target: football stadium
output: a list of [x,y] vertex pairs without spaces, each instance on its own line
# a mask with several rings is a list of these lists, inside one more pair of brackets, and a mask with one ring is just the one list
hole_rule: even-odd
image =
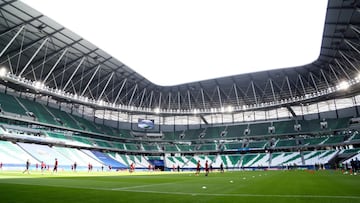
[[[251,67],[250,72],[241,72],[241,67],[235,68],[235,73],[202,79],[201,73],[189,72],[181,76],[176,74],[178,61],[172,61],[169,70],[180,79],[193,75],[200,78],[193,81],[174,84],[163,72],[147,67],[171,85],[160,85],[141,73],[129,60],[116,56],[51,17],[52,10],[45,14],[24,0],[0,0],[0,202],[248,202],[360,202],[360,0],[330,0],[325,2],[321,31],[319,47],[303,50],[295,58],[313,50],[319,50],[315,59],[304,64],[262,70]],[[244,30],[260,40],[272,41],[274,45],[269,52],[281,42],[270,37],[282,34],[271,27],[270,16],[261,16],[261,33],[255,33],[243,26]],[[253,43],[259,61],[267,62],[268,58],[262,55],[267,46]],[[108,31],[97,35],[104,39],[110,37],[114,45],[118,40],[108,36]],[[300,39],[291,36],[291,40],[306,43],[308,34]],[[222,50],[225,54],[237,56],[237,52]],[[304,19],[309,12],[301,10]],[[140,56],[136,56],[138,61],[147,61]],[[102,28],[95,25],[91,28],[95,30]],[[118,43],[117,50],[125,49]],[[237,58],[247,58],[245,53]],[[264,6],[259,15],[268,8]],[[279,60],[289,58],[281,55]],[[212,68],[222,71],[222,67]],[[309,28],[302,31],[313,31]]]

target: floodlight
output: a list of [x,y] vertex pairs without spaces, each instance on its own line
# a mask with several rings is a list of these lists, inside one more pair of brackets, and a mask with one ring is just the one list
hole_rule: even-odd
[[357,77],[355,79],[356,82],[360,82],[360,73],[358,73]]
[[35,81],[34,80],[33,85],[35,88],[36,89],[43,89],[45,85],[44,84],[43,82],[39,81]]
[[226,111],[231,113],[232,111],[233,113],[234,107],[232,106],[228,106],[226,109]]
[[0,70],[0,77],[3,77],[7,75],[8,71],[5,67],[1,67]]
[[350,84],[346,81],[343,81],[339,83],[337,87],[338,90],[345,90],[349,88]]
[[102,100],[98,100],[98,105],[103,106],[104,105],[104,101]]
[[158,114],[160,113],[160,109],[159,108],[155,108],[154,111],[157,115]]

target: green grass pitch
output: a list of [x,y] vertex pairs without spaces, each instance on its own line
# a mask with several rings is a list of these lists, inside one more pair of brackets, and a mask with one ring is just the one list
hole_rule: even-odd
[[60,172],[56,174],[35,172],[24,174],[18,171],[0,171],[0,202],[52,202],[84,202],[88,203],[97,202],[134,202],[138,203],[147,202],[182,202],[240,202],[255,203],[269,202],[274,203],[289,202],[293,203],[300,202],[313,203],[326,202],[342,203],[347,202],[360,202],[360,176],[345,175],[338,171],[318,171],[314,172],[304,171],[244,171],[219,173],[215,172],[206,177],[203,173],[196,177],[193,173],[169,173],[136,172],[132,174],[125,172],[94,172],[90,173],[84,172]]

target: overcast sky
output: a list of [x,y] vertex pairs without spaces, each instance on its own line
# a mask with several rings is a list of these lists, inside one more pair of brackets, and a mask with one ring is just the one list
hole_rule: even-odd
[[214,78],[269,69],[292,67],[311,63],[319,56],[327,4],[327,0],[175,0],[65,0],[22,0],[27,4],[99,47],[154,83],[160,85],[173,85]]

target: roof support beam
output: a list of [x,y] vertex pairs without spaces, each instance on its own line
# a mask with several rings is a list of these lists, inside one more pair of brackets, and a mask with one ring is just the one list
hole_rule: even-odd
[[[6,54],[10,55],[10,58],[12,58],[18,55],[18,54],[25,51],[29,49],[35,45],[39,42],[43,40],[47,40],[54,35],[64,30],[66,28],[61,28],[59,29],[54,31],[39,38],[35,40],[28,43],[29,44],[22,45],[23,48],[20,53],[18,50],[17,49],[11,50]],[[25,37],[24,34],[23,37]],[[25,29],[24,32],[26,31]]]
[[168,109],[172,108],[171,107],[171,92],[169,92],[168,97]]
[[[355,32],[360,35],[360,30],[354,26],[352,25],[350,25],[350,28]],[[345,41],[346,41],[346,40],[345,39]]]
[[201,88],[201,92],[203,107],[203,109],[206,109],[205,101],[203,88]]
[[255,101],[256,104],[258,104],[256,93],[253,80],[252,79],[251,84],[252,88]]
[[[21,40],[22,38],[19,52],[18,56],[19,55],[17,60],[16,69],[17,70],[13,71],[14,74],[18,73],[19,68],[21,60],[21,56],[23,51],[23,47],[24,43],[26,30],[24,30],[24,31],[21,38]],[[10,62],[10,57],[8,54],[8,58]]]
[[52,74],[53,81],[56,89],[58,89],[58,87],[54,74]]
[[[45,56],[48,58],[50,58],[55,55],[63,51],[64,49],[69,48],[82,41],[84,39],[80,39],[78,40],[73,42],[62,47],[57,50],[50,53]],[[40,60],[35,60],[34,63],[36,63]]]
[[302,78],[300,74],[298,74],[298,77],[303,90],[305,96],[307,94],[306,91],[304,84],[302,80]]
[[117,101],[124,87],[126,82],[127,82],[127,78],[125,78],[120,89],[119,90],[115,99],[113,103],[116,104]]
[[3,49],[0,53],[0,57],[2,56],[9,47],[14,41],[21,32],[25,27],[26,26],[22,26],[12,38],[8,43]]
[[337,81],[339,84],[340,81],[332,65],[330,63],[329,66]]
[[326,77],[323,71],[323,69],[320,69],[320,71],[325,81],[328,88],[330,88],[330,86]]
[[218,85],[216,86],[217,90],[218,96],[220,107],[221,109],[223,107],[221,95],[219,86]]
[[291,98],[293,98],[293,96],[290,84],[288,77],[287,75],[286,78],[286,79],[289,91]]
[[240,106],[240,104],[237,90],[236,85],[237,84],[233,83],[233,86],[236,98],[237,104],[237,106]]
[[347,56],[341,51],[339,51],[340,55],[352,66],[357,73],[360,73],[359,69],[347,58],[349,57],[345,57]]
[[153,92],[153,91],[152,89],[150,96],[149,108],[151,108],[152,104]]
[[309,73],[312,80],[314,86],[316,90],[316,92],[318,92],[318,88],[313,76],[313,74],[311,72]]
[[273,85],[272,79],[271,78],[269,79],[272,92],[274,103],[276,101],[276,97]]
[[139,107],[141,107],[143,102],[144,96],[145,98],[146,88],[144,88],[140,102]]
[[190,93],[188,89],[187,91],[188,99],[189,109],[191,109],[191,104]]
[[128,106],[130,106],[132,102],[133,98],[138,86],[138,85],[137,83],[134,87],[134,89],[130,98],[129,103],[128,101]]
[[158,103],[158,108],[161,109],[161,102],[162,96],[162,92],[160,92],[159,97],[159,103],[158,101],[159,105]]
[[61,55],[51,69],[45,78],[43,82],[44,83],[45,83],[50,75],[56,67],[63,57],[68,50],[69,49],[65,49]]
[[347,73],[343,68],[342,66],[336,58],[335,61],[339,68],[340,68],[347,78],[349,81],[351,79],[349,75]]
[[[359,54],[360,54],[360,51],[354,46],[350,43],[351,42],[345,39],[344,41],[347,43],[345,44],[347,44],[354,50]],[[359,34],[360,34],[360,33],[359,32]]]
[[46,38],[41,44],[36,51],[32,56],[28,62],[24,67],[21,72],[20,72],[18,76],[21,77],[21,76],[27,68],[31,63],[34,58],[35,58],[38,53],[48,40],[50,38]]
[[[35,17],[29,20],[23,22],[14,26],[3,31],[0,35],[0,37],[5,34],[11,31],[16,29],[21,26],[23,26],[42,17],[44,16],[42,15]],[[1,5],[0,7],[1,9]]]
[[113,71],[109,78],[102,91],[98,98],[98,100],[100,100],[102,96],[109,84],[114,74],[114,73]]
[[84,94],[86,90],[89,86],[95,76],[97,72],[101,66],[102,65],[98,65],[96,69],[91,77],[83,91],[80,95],[80,96],[84,96],[82,95]]
[[72,74],[63,88],[63,90],[64,92],[66,88],[76,73],[81,66],[85,59],[85,57],[83,57],[73,73]]
[[10,59],[8,55],[8,61],[10,70],[10,74],[11,72],[13,75],[14,72],[12,66],[11,60]]
[[178,104],[178,110],[182,109],[181,108],[181,98],[179,90],[177,94]]

